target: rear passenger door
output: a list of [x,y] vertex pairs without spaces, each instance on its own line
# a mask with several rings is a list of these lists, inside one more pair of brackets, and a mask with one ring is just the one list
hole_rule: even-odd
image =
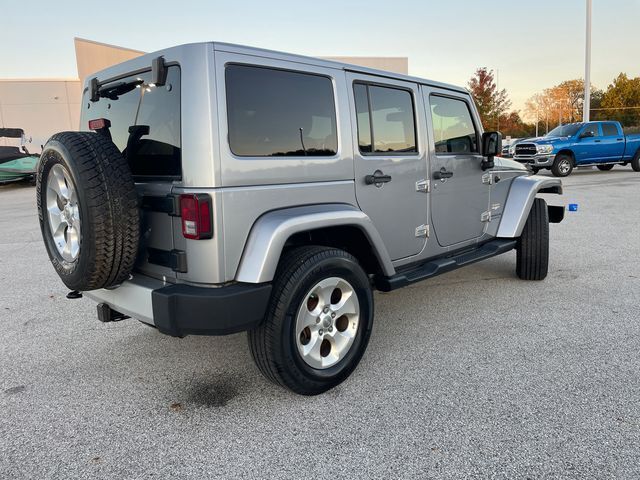
[[418,86],[412,83],[353,73],[347,75],[353,123],[356,196],[359,206],[371,219],[383,239],[392,260],[397,260],[418,254],[425,245],[427,233],[427,198],[425,184],[427,174],[423,114],[418,100]]
[[618,126],[614,123],[607,122],[601,124],[602,136],[602,160],[612,162],[621,160],[624,154],[625,146],[624,137],[623,133],[618,131]]

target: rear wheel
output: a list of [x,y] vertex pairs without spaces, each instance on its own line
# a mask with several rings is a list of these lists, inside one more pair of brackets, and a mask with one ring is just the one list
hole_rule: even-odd
[[544,199],[536,198],[529,213],[527,221],[516,247],[517,257],[516,272],[519,278],[526,280],[542,280],[546,277],[548,272],[549,252],[549,224],[547,204]]
[[267,315],[261,325],[248,333],[248,338],[251,354],[260,371],[270,380],[299,394],[312,395],[324,392],[344,381],[356,367],[367,346],[373,323],[373,298],[368,278],[353,256],[341,250],[322,247],[302,247],[290,251],[284,255],[274,280],[272,297]]
[[574,167],[573,164],[573,160],[570,156],[565,154],[560,155],[556,156],[551,170],[554,176],[561,177],[565,177],[569,175],[572,171]]
[[598,165],[597,168],[602,171],[609,171],[614,168],[614,164],[609,164],[607,165]]
[[640,148],[636,153],[632,161],[631,162],[632,169],[637,172],[640,172]]

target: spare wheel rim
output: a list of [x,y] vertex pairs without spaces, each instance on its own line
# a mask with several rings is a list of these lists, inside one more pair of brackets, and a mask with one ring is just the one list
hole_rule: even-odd
[[61,257],[68,262],[72,262],[77,259],[80,251],[81,235],[81,221],[77,193],[69,171],[62,164],[56,164],[51,168],[47,180],[46,198],[49,229],[54,244]]

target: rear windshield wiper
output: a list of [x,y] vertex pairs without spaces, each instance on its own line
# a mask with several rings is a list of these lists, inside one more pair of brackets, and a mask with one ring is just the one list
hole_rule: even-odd
[[132,81],[126,82],[120,82],[115,84],[107,85],[99,87],[98,92],[98,96],[104,98],[108,98],[112,100],[117,100],[119,96],[129,92],[133,90],[138,86],[144,83],[144,81],[140,79],[137,79]]

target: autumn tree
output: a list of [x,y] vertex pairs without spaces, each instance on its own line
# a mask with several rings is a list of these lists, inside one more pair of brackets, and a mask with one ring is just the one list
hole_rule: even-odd
[[[536,119],[543,125],[543,131],[547,131],[554,127],[560,123],[569,123],[582,121],[583,116],[584,94],[584,81],[581,79],[574,79],[565,81],[553,87],[545,89],[541,92],[534,95],[525,103],[525,116],[530,120]],[[591,86],[592,109],[599,104],[600,91]]]
[[475,101],[483,124],[485,128],[498,129],[500,116],[505,115],[511,106],[511,102],[508,98],[506,89],[499,90],[495,82],[494,77],[493,70],[489,70],[485,67],[477,69],[474,75],[468,83],[469,89]]
[[500,130],[505,137],[510,136],[515,138],[530,137],[535,133],[535,125],[524,122],[516,111],[513,111],[506,114],[500,115],[499,122]]

